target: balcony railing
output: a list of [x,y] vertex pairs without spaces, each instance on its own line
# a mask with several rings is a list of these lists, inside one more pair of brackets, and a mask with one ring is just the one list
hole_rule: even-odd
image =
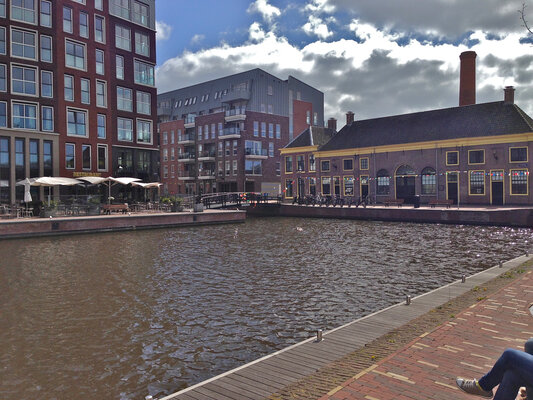
[[195,153],[181,153],[183,154],[178,154],[178,160],[187,159],[195,159],[196,156]]
[[199,158],[215,158],[216,156],[216,152],[215,150],[212,150],[208,151],[204,151],[199,154]]
[[267,157],[268,155],[268,151],[267,149],[249,148],[245,148],[245,155],[250,156],[263,156]]
[[188,115],[185,119],[184,123],[187,124],[194,124],[195,122],[195,120],[196,116],[194,115]]
[[226,117],[234,116],[239,115],[244,115],[246,112],[246,108],[244,107],[238,107],[238,108],[227,110],[226,111]]
[[188,134],[183,134],[182,136],[178,138],[178,143],[190,141],[195,141],[195,139],[194,135]]
[[242,132],[240,128],[236,127],[232,127],[228,128],[225,128],[220,136],[238,135],[240,136]]
[[215,177],[215,171],[213,170],[203,170],[199,172],[199,177]]

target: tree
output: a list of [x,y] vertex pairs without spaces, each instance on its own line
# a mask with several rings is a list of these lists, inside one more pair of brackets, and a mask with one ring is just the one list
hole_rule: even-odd
[[525,14],[526,10],[527,7],[525,3],[522,4],[522,9],[518,11],[520,15],[520,18],[524,27],[526,28],[529,33],[529,34],[533,36],[533,32],[530,26],[527,21]]

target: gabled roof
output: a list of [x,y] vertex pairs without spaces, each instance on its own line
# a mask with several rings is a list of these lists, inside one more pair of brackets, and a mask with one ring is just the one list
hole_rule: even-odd
[[402,144],[441,140],[503,135],[533,132],[533,120],[522,110],[514,104],[506,104],[502,101],[443,109],[357,121],[345,126],[328,142],[318,149],[324,151],[381,146],[385,145]]
[[317,146],[319,147],[327,143],[335,135],[336,131],[329,128],[313,126],[308,128],[295,138],[291,142],[284,147],[287,148],[292,148],[312,146]]

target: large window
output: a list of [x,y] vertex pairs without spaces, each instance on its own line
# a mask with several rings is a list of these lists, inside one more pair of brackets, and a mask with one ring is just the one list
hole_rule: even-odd
[[44,97],[52,98],[53,96],[53,73],[50,71],[46,71],[42,70],[41,73],[41,96]]
[[84,104],[90,104],[90,81],[91,80],[82,78],[80,82],[81,96],[81,102]]
[[29,23],[36,24],[36,15],[37,9],[36,4],[36,0],[11,0],[11,19]]
[[135,83],[147,85],[154,86],[154,65],[147,64],[137,60],[134,60],[134,75]]
[[377,176],[377,195],[388,195],[390,191],[390,175],[387,170],[383,169],[382,169],[378,171]]
[[5,92],[7,89],[7,74],[6,72],[7,68],[5,64],[0,64],[0,90],[1,92]]
[[8,203],[10,199],[10,175],[11,177],[10,168],[10,139],[7,137],[0,137],[0,202]]
[[35,139],[30,139],[29,144],[29,161],[30,173],[30,177],[36,177],[40,176],[39,159],[39,141]]
[[131,89],[118,86],[117,89],[117,108],[118,110],[127,111],[133,111],[133,93]]
[[133,1],[133,21],[144,26],[149,26],[149,11],[148,6],[139,2],[135,1]]
[[353,196],[354,194],[354,177],[352,176],[344,176],[343,179],[344,196]]
[[44,176],[52,176],[53,174],[53,156],[52,141],[48,141],[46,140],[44,141],[43,142],[43,170]]
[[472,195],[485,195],[485,171],[470,171],[469,176],[470,187],[469,194]]
[[40,22],[41,26],[46,27],[51,27],[52,25],[52,9],[51,2],[46,0],[41,0],[40,13]]
[[131,32],[129,28],[123,27],[119,25],[115,26],[115,43],[116,47],[124,50],[131,51]]
[[510,162],[527,162],[528,160],[528,148],[526,147],[511,147],[509,150],[510,158]]
[[85,45],[68,40],[66,42],[66,65],[73,68],[85,70],[86,69],[85,58]]
[[87,112],[85,111],[73,109],[67,109],[67,134],[77,136],[87,136]]
[[98,170],[101,171],[105,171],[108,169],[107,160],[107,146],[98,144],[100,145],[97,145],[98,159]]
[[119,79],[124,79],[124,57],[119,55],[117,55],[116,58],[116,78]]
[[89,36],[89,15],[85,12],[80,12],[79,19],[79,34],[81,37],[88,38]]
[[51,62],[53,61],[52,56],[52,38],[49,36],[41,35],[40,38],[40,55],[41,61],[47,62]]
[[316,178],[314,177],[309,177],[309,193],[314,196],[317,194],[316,191]]
[[17,29],[12,29],[11,34],[11,53],[13,57],[27,58],[28,59],[36,60],[36,35],[37,34]]
[[98,81],[97,79],[96,84],[96,105],[99,107],[107,107],[107,86],[105,82],[103,81]]
[[150,47],[149,36],[139,32],[135,32],[135,52],[140,55],[142,55],[148,57],[150,56]]
[[309,154],[309,171],[312,172],[316,171],[316,162],[315,157],[312,153],[310,156]]
[[6,16],[6,0],[0,0],[0,17],[5,18]]
[[322,195],[331,195],[331,177],[323,177],[321,178],[322,182]]
[[265,138],[266,136],[266,122],[261,122],[261,137]]
[[297,171],[300,172],[304,172],[305,170],[305,159],[303,155],[298,155],[297,158]]
[[95,53],[95,54],[96,73],[100,75],[104,75],[104,51],[97,49],[96,48]]
[[95,41],[102,43],[105,43],[105,20],[103,17],[99,16],[95,16],[95,23],[94,21],[95,27],[94,26],[95,36]]
[[53,107],[47,106],[42,106],[41,109],[42,131],[54,131],[53,109]]
[[253,135],[254,137],[258,137],[259,135],[259,122],[255,121],[253,123]]
[[73,31],[73,13],[72,8],[65,6],[63,8],[63,31],[68,33],[72,33]]
[[421,195],[436,195],[436,173],[434,168],[427,167],[422,170],[421,177]]
[[151,143],[152,141],[152,125],[150,121],[142,120],[137,120],[137,142],[140,143]]
[[118,136],[118,140],[125,141],[133,141],[133,120],[129,119],[121,118],[117,118]]
[[245,174],[250,175],[262,175],[262,164],[261,160],[245,160]]
[[484,150],[469,150],[468,153],[468,160],[469,164],[484,164],[485,162],[485,154]]
[[340,181],[340,177],[336,176],[334,178],[333,176],[334,192],[335,195],[339,195],[341,194],[341,190],[340,188],[341,184]]
[[13,128],[24,129],[37,130],[37,106],[34,104],[32,104],[13,102],[12,105],[12,117],[13,121],[12,126]]
[[353,159],[344,159],[343,162],[343,169],[344,171],[348,171],[353,170]]
[[274,138],[274,125],[273,123],[269,123],[268,127],[269,137],[270,138]]
[[74,77],[70,75],[64,75],[64,99],[67,101],[74,101]]
[[293,198],[293,183],[292,179],[287,179],[285,182],[285,197],[288,198]]
[[105,139],[106,137],[106,116],[103,114],[98,114],[97,117],[97,137],[100,139]]
[[65,148],[65,168],[68,169],[75,169],[75,145],[70,143],[66,143]]
[[[136,98],[137,102],[136,104],[137,110],[136,108],[137,113],[148,115],[151,115],[151,94],[149,93],[144,92],[140,91],[136,91]],[[208,136],[208,131],[206,128],[206,136]]]
[[0,127],[7,127],[7,102],[0,102]]
[[91,146],[89,145],[82,145],[82,168],[85,170],[90,170],[91,168]]
[[324,160],[322,161],[321,162],[321,171],[326,172],[330,171],[330,161],[328,160]]
[[360,169],[363,170],[368,170],[369,168],[369,161],[368,157],[364,157],[360,158]]
[[529,172],[524,169],[516,169],[514,170],[510,170],[511,180],[511,195],[528,195],[528,180]]
[[37,96],[37,72],[36,68],[25,67],[21,66],[12,65],[12,93],[18,94]]
[[293,171],[293,157],[291,156],[286,156],[285,159],[285,173],[292,173]]
[[130,9],[129,0],[112,0],[112,10],[114,14],[121,17],[129,20],[130,18]]
[[0,27],[0,54],[6,54],[6,28],[4,27]]

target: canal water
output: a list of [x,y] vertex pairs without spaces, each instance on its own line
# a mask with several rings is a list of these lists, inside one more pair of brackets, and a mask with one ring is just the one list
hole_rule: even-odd
[[317,328],[330,329],[400,301],[408,294],[414,296],[519,255],[531,246],[532,232],[524,229],[311,219],[251,218],[244,224],[8,241],[0,241],[0,398],[84,399],[135,399],[171,393],[309,337]]

